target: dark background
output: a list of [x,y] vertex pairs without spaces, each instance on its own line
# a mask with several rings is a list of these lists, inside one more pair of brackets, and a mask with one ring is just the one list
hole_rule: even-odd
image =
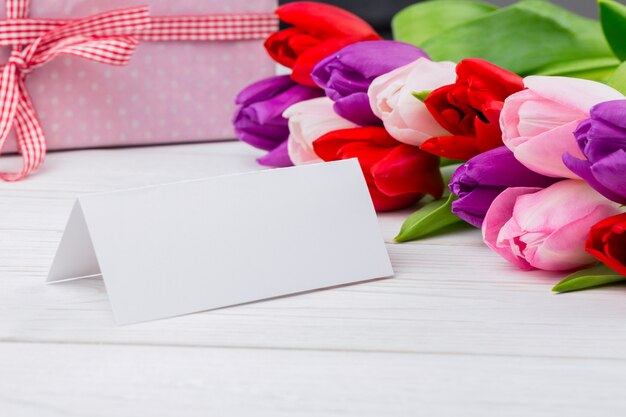
[[[386,37],[391,37],[389,25],[392,16],[403,8],[412,4],[416,3],[416,0],[325,0],[321,2],[335,5],[351,11],[360,16],[372,24],[379,33]],[[597,5],[595,0],[553,0],[552,2],[568,8],[580,14],[592,17],[597,17]],[[507,5],[515,2],[513,0],[487,0],[487,2],[497,5]],[[298,0],[279,0],[280,4],[289,3]]]

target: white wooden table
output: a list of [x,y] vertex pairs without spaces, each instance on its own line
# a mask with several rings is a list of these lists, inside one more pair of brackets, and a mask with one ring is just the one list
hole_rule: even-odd
[[[397,276],[390,279],[136,325],[116,327],[101,279],[92,279],[45,286],[43,282],[74,199],[79,194],[260,169],[255,162],[256,150],[234,142],[210,144],[51,153],[41,173],[17,184],[0,184],[0,417],[181,416],[481,416],[626,416],[626,286],[555,296],[549,289],[560,275],[518,272],[482,245],[478,230],[406,244],[387,244]],[[379,216],[384,235],[391,240],[407,212]]]

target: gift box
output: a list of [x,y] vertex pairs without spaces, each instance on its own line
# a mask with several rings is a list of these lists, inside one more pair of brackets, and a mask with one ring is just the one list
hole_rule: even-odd
[[[1,63],[12,62],[15,68],[16,92],[21,92],[20,79],[24,80],[24,96],[19,103],[2,153],[11,152],[37,146],[19,142],[19,134],[35,136],[40,130],[46,138],[39,153],[50,150],[206,141],[234,138],[231,122],[234,109],[234,98],[238,91],[254,81],[274,74],[275,67],[262,48],[263,39],[278,27],[274,12],[276,0],[108,0],[67,0],[61,1],[31,0],[29,9],[27,0],[0,0],[0,39],[3,43]],[[82,36],[81,28],[47,39],[33,47],[38,38],[72,20],[100,14],[87,23],[96,28],[88,42],[75,36]],[[32,117],[20,107],[30,100],[40,126],[22,119]],[[3,119],[10,118],[9,100],[0,92]],[[46,48],[62,52],[39,67],[37,62],[48,59]],[[7,38],[20,35],[18,45],[12,44]],[[26,57],[28,48],[35,49],[34,58]],[[117,10],[123,14],[112,17],[106,14]],[[107,25],[111,29],[103,31],[99,25]],[[11,75],[3,74],[4,85]],[[4,120],[0,120],[0,135],[3,128]],[[126,25],[134,25],[134,29],[126,29]],[[141,11],[141,6],[147,6],[147,11]]]

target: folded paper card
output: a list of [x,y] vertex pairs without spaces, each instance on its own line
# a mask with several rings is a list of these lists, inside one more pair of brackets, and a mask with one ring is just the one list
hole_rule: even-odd
[[217,177],[79,197],[74,206],[48,277],[49,282],[102,274],[117,323],[124,324],[145,321],[233,305],[316,289],[391,276],[393,273],[366,184],[357,161],[352,160]]

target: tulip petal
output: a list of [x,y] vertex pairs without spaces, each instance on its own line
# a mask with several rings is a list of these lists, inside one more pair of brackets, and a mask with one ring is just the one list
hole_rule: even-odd
[[[480,185],[510,187],[523,187],[527,186],[540,187],[546,187],[555,182],[555,179],[546,177],[528,169],[517,160],[512,152],[506,146],[502,146],[477,155],[470,159],[461,167],[457,170],[458,174],[464,177],[458,181],[465,183]],[[456,172],[451,181],[451,184],[455,183]]]
[[498,195],[506,189],[505,187],[481,187],[471,191],[452,203],[452,212],[465,221],[475,227],[481,228],[484,220],[485,215],[488,211],[492,203]]
[[289,156],[291,160],[295,165],[299,165],[322,161],[317,155],[313,148],[313,142],[317,139],[329,132],[337,130],[356,127],[356,125],[338,116],[333,110],[333,102],[326,97],[322,97],[314,99],[303,101],[292,106],[285,110],[283,116],[289,120],[289,129],[290,133],[288,141],[288,146]]
[[372,173],[372,167],[376,165],[381,159],[385,158],[392,148],[398,144],[387,133],[383,128],[375,127],[357,127],[359,128],[342,129],[329,132],[313,142],[313,148],[316,154],[325,161],[331,161],[341,159],[359,158],[358,159],[368,185],[376,185]]
[[277,120],[283,121],[282,113],[289,107],[294,104],[310,99],[319,97],[323,95],[321,90],[296,84],[292,82],[292,86],[277,94],[264,100],[249,104],[248,108],[254,110],[258,123],[264,124]]
[[[608,201],[581,180],[563,180],[545,189],[529,194],[521,195],[516,198],[512,212],[508,221],[501,227],[496,243],[497,247],[522,259],[533,267],[548,270],[566,270],[586,265],[591,260],[584,252],[585,239],[590,228],[602,219],[621,212],[619,205]],[[498,209],[499,196],[489,210],[487,217]],[[508,193],[510,189],[502,194]]]
[[417,194],[406,194],[395,196],[389,196],[383,193],[374,186],[369,186],[368,189],[374,205],[375,210],[378,212],[383,212],[396,210],[408,207],[416,203],[423,195]]
[[338,58],[343,50],[349,49],[349,46],[321,61],[315,68],[312,77],[320,87],[325,89],[327,95],[331,100],[336,101],[352,93],[366,91],[370,83],[368,79],[366,78],[356,70],[347,66]]
[[590,227],[599,221],[616,214],[617,208],[606,205],[599,205],[586,215],[561,227],[544,240],[541,244],[533,247],[527,247],[526,256],[530,264],[537,268],[544,270],[559,271],[570,270],[580,268],[593,263],[594,258],[585,251],[585,243]]
[[378,40],[382,39],[369,24],[357,16],[343,9],[330,5],[313,2],[297,2],[281,6],[275,12],[283,22],[295,25],[271,35],[265,42],[265,47],[271,57],[278,62],[294,70],[291,75],[293,80],[301,84],[313,87],[316,86],[310,76],[314,67],[319,61],[349,44],[365,40]]
[[554,183],[556,179],[543,176],[530,170],[516,160],[512,152],[504,146],[482,153],[472,158],[456,170],[451,178],[449,186],[451,192],[460,198],[453,204],[453,211],[469,223],[479,227],[492,202],[500,192],[510,187],[547,187]]
[[285,141],[289,134],[289,128],[285,125],[264,125],[262,126],[249,120],[243,120],[237,122],[235,126],[235,133],[240,140],[256,148],[269,151],[275,148],[281,143]]
[[426,140],[420,147],[422,150],[441,157],[457,160],[467,160],[480,153],[474,137],[466,136],[443,136],[441,137],[436,137]]
[[475,120],[476,146],[481,153],[497,148],[503,145],[502,139],[502,135],[498,121],[503,103],[501,102],[491,103],[491,107],[483,109],[483,114],[490,120],[486,122],[477,117]]
[[606,101],[595,106],[594,107],[591,112],[592,117],[596,120],[604,121],[619,129],[626,129],[626,101],[623,97],[620,100]]
[[345,10],[338,7],[323,3],[302,1],[283,5],[276,9],[276,13],[283,22],[294,25],[301,29],[318,37],[362,37],[371,35],[376,33],[372,27],[362,19],[355,15]]
[[591,166],[591,170],[596,180],[606,189],[611,190],[611,196],[606,197],[621,204],[626,204],[626,150],[620,149],[612,154],[595,163]]
[[434,118],[430,113],[423,102],[415,99],[412,93],[422,91],[429,91],[454,82],[455,78],[455,64],[450,62],[433,62],[425,58],[420,58],[408,64],[376,78],[372,83],[368,91],[370,105],[374,113],[383,120],[385,127],[396,140],[410,145],[419,146],[430,137],[444,136],[449,134]]
[[500,118],[500,126],[502,134],[503,143],[510,148],[509,141],[522,136],[519,130],[520,120],[519,108],[527,101],[532,101],[541,98],[536,93],[530,90],[526,89],[511,95],[505,99]]
[[[592,170],[592,165],[586,160],[581,160],[572,156],[571,154],[567,153],[563,155],[563,162],[571,171],[588,183],[591,187],[610,200],[618,202],[622,199],[620,195],[614,192],[609,188],[605,187],[602,183],[598,181],[595,174]],[[621,173],[626,172],[626,167],[623,167]],[[599,177],[603,174],[599,173]]]
[[279,93],[284,91],[293,86],[294,84],[288,75],[277,76],[264,79],[253,83],[242,90],[237,96],[235,100],[237,105],[248,105],[256,102],[263,101],[275,96]]
[[626,274],[626,213],[607,218],[594,225],[591,229],[586,244],[586,251],[606,265],[625,276]]
[[504,245],[499,242],[499,235],[501,231],[508,223],[512,221],[513,212],[519,197],[531,194],[540,191],[542,188],[530,187],[514,187],[507,189],[495,198],[485,217],[482,227],[483,240],[488,247],[514,265],[524,270],[530,270],[535,269],[524,258],[517,255],[515,250],[512,249],[511,244]]
[[587,119],[581,123],[575,133],[579,146],[588,159],[593,162],[598,161],[608,156],[619,149],[626,149],[626,128],[620,128],[607,121],[591,118],[593,119]]
[[[525,137],[532,137],[566,124],[574,120],[581,120],[587,117],[587,114],[574,108],[562,105],[556,102],[550,101],[531,92],[528,94],[520,95],[519,99],[523,99],[519,105],[517,113],[519,121],[517,127],[520,136]],[[531,95],[535,95],[532,99],[524,98]]]
[[[296,103],[323,95],[321,90],[296,84],[289,76],[278,76],[258,81],[243,89],[236,98],[236,103],[241,106],[237,110],[232,120],[236,135],[240,140],[260,149],[271,151],[282,145],[286,149],[286,142],[289,135],[288,122],[282,115],[284,110]],[[290,161],[283,158],[276,159],[273,153],[258,160],[261,165],[282,166]],[[281,155],[280,150],[276,154]]]
[[520,225],[525,231],[534,232],[549,233],[569,223],[587,215],[600,205],[615,206],[615,204],[608,201],[584,182],[579,180],[562,180],[534,194],[519,198],[514,209],[514,215],[519,219]]
[[413,146],[403,144],[393,148],[388,154],[374,165],[371,170],[377,188],[386,195],[399,195],[409,193],[429,194],[438,200],[443,194],[444,185],[439,166],[439,158],[425,152]]
[[562,159],[564,154],[568,153],[580,159],[585,158],[579,148],[573,133],[579,122],[576,120],[554,129],[550,130],[531,138],[525,138],[524,142],[511,147],[511,141],[507,144],[514,153],[516,159],[530,169],[542,175],[558,178],[569,178],[576,179],[580,178],[566,167]]
[[[337,149],[336,155],[330,160],[342,160],[354,158],[358,159],[360,165],[367,183],[370,187],[377,184],[372,174],[372,168],[389,153],[389,149],[380,147],[373,146],[363,141],[356,141],[354,142],[349,142],[339,146]],[[325,141],[333,132],[317,140],[321,143],[324,143]],[[315,150],[319,149],[314,144]]]
[[313,142],[316,153],[326,161],[331,161],[336,159],[340,153],[342,147],[352,143],[359,143],[373,149],[375,148],[388,150],[399,144],[391,138],[383,128],[377,127],[354,127],[356,128],[340,129],[329,132]]
[[445,85],[434,90],[430,93],[424,101],[425,105],[431,114],[440,125],[447,131],[455,135],[470,135],[474,133],[473,114],[469,118],[469,123],[463,119],[463,111],[468,109],[462,108],[460,103],[455,103],[456,107],[449,102],[450,96],[456,85],[452,84],[450,85]]
[[358,75],[356,79],[368,80],[368,86],[374,78],[414,61],[419,58],[428,58],[427,54],[419,48],[408,44],[391,40],[377,40],[373,41],[363,41],[348,46],[320,62],[313,75],[326,86],[329,75],[335,70],[344,71],[347,77],[352,72]]
[[518,75],[494,64],[486,60],[477,58],[468,58],[463,60],[458,64],[456,69],[459,80],[463,80],[467,85],[467,98],[468,104],[476,109],[481,109],[485,104],[497,101],[502,101],[509,96],[524,89],[523,79]]
[[618,91],[602,83],[583,79],[554,76],[531,76],[524,78],[524,83],[527,88],[538,93],[542,97],[547,100],[553,101],[562,105],[579,111],[588,115],[590,108],[599,103],[614,100],[624,99],[624,96]]
[[[425,150],[447,158],[460,159],[467,159],[480,153],[502,145],[502,133],[500,129],[500,115],[505,98],[524,89],[522,77],[482,59],[469,58],[461,61],[456,68],[457,78],[454,84],[444,86],[432,91],[424,101],[425,105],[440,125],[457,137],[462,138],[463,143],[458,139],[451,143],[450,138],[455,136],[445,136],[439,137],[438,143],[426,141],[423,145]],[[469,139],[473,139],[475,143],[471,144]]]
[[[373,80],[379,76],[411,62],[419,58],[426,57],[425,52],[414,46],[394,41],[378,41],[363,41],[349,45],[334,53],[330,54],[316,65],[311,74],[311,78],[325,91],[327,96],[336,102],[335,110],[343,117],[362,126],[382,125],[382,121],[377,118],[372,111],[367,94],[368,89]],[[385,59],[379,59],[382,55]]]
[[606,265],[626,276],[626,233],[623,231],[616,231],[612,227],[611,234],[606,239],[605,247]]
[[[570,178],[578,178],[563,164],[563,156],[566,152],[579,159],[585,159],[584,153],[593,164],[596,156],[612,152],[611,148],[613,141],[597,141],[597,145],[590,145],[590,138],[617,136],[621,134],[620,129],[601,119],[604,112],[608,118],[620,113],[626,114],[626,110],[622,109],[615,111],[620,105],[611,105],[604,107],[608,102],[592,107],[600,102],[625,98],[619,92],[601,83],[586,80],[561,77],[531,76],[524,79],[525,84],[529,89],[512,95],[506,100],[500,119],[504,144],[512,150],[517,158],[530,169],[547,176]],[[585,120],[592,113],[591,120]]]
[[298,83],[312,87],[319,87],[311,77],[311,74],[316,65],[323,59],[335,52],[348,45],[361,41],[361,39],[349,37],[345,38],[332,38],[324,41],[312,48],[301,54],[292,66],[291,78]]
[[264,156],[256,160],[260,165],[279,168],[293,166],[293,163],[289,157],[288,148],[288,142],[284,141],[277,147]]
[[347,96],[336,101],[334,105],[335,112],[342,117],[355,123],[361,126],[382,126],[382,121],[374,115],[369,104],[369,99],[366,93],[362,92],[358,92]]
[[327,133],[313,142],[313,150],[324,160],[329,161],[357,157],[369,188],[376,210],[383,211],[401,208],[414,203],[426,193],[441,195],[443,187],[438,158],[428,154],[414,147],[397,142],[382,127],[360,127],[333,131]]
[[[292,68],[300,54],[318,44],[320,41],[312,37],[308,37],[304,32],[296,28],[289,28],[276,32],[270,35],[264,42],[264,46],[270,57],[276,62],[289,68]],[[295,38],[300,38],[295,42],[291,41]]]

